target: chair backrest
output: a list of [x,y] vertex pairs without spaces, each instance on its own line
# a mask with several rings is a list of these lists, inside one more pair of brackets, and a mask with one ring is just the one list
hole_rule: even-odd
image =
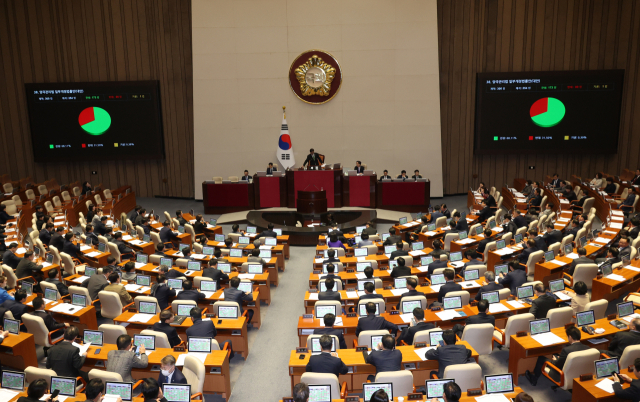
[[395,395],[407,395],[414,391],[413,379],[413,375],[411,371],[407,370],[402,370],[398,371],[391,371],[381,372],[377,374],[375,378],[375,382],[386,383],[392,383],[392,388]]
[[565,245],[571,243],[573,240],[574,237],[571,233],[570,235],[564,236],[561,242],[560,249],[563,250],[564,250]]
[[449,378],[454,379],[455,383],[459,386],[462,392],[466,392],[469,388],[480,388],[481,382],[483,378],[482,375],[482,370],[479,364],[475,363],[469,363],[465,364],[460,364],[450,365],[446,367],[443,374],[443,378]]
[[187,268],[189,260],[185,258],[179,258],[177,259],[176,260],[176,266],[181,267]]
[[[197,306],[197,302],[196,302],[192,300],[173,300],[171,304],[172,312],[177,315],[178,309],[178,305],[192,305],[195,307]],[[215,313],[217,316],[217,309],[216,307]],[[239,304],[235,303],[234,305],[236,306]]]
[[140,332],[141,335],[151,335],[155,336],[155,347],[158,348],[171,348],[171,346],[167,336],[166,333],[152,330],[145,329]]
[[535,264],[542,260],[544,256],[544,251],[540,250],[534,252],[529,255],[527,263],[527,275],[528,279],[530,276],[532,279],[535,272]]
[[[608,305],[608,301],[605,299],[599,299],[601,300],[592,301],[586,304],[583,311],[587,311],[592,310],[594,311],[594,316],[596,320],[600,319],[605,318],[606,312]],[[620,366],[623,367],[628,367],[626,366]]]
[[548,310],[546,318],[549,318],[550,328],[558,328],[563,326],[572,322],[573,314],[573,309],[570,307],[562,307],[558,308],[555,308]]
[[341,398],[340,385],[338,377],[334,374],[326,373],[318,373],[306,372],[301,376],[300,381],[305,383],[308,385],[331,385],[331,399],[336,400]]
[[475,349],[477,353],[481,355],[490,354],[492,350],[492,342],[494,330],[494,326],[487,323],[485,324],[469,324],[464,327],[464,329],[461,340],[466,341]]
[[373,349],[376,345],[371,345],[371,338],[374,336],[380,336],[389,335],[389,330],[368,330],[360,332],[358,339],[358,346],[366,346]]
[[450,248],[451,242],[456,240],[459,239],[459,234],[457,233],[449,233],[445,235],[444,246],[444,251],[449,252],[450,250]]
[[61,296],[56,285],[56,284],[44,281],[41,281],[40,284],[41,287],[43,292],[47,289],[53,290],[57,292],[56,300],[60,300]]
[[68,191],[67,192],[66,190],[61,193],[63,201],[70,201],[71,199],[71,197]]
[[185,227],[185,231],[186,233],[191,235],[191,241],[192,243],[196,242],[196,234],[192,225],[190,224],[185,224],[184,227]]
[[[310,352],[312,349],[312,343],[313,339],[319,339],[319,338],[324,335],[318,334],[312,334],[307,337],[307,348]],[[336,347],[336,349],[340,349],[339,338],[335,335],[329,335],[333,340],[334,343]]]
[[115,258],[117,263],[121,263],[121,254],[118,248],[117,244],[111,242],[107,242],[108,247],[111,254],[111,256]]
[[157,300],[155,297],[147,296],[136,296],[134,299],[135,307],[137,311],[140,311],[139,306],[140,302],[151,302],[156,303],[156,310],[155,314],[159,314],[161,311]]
[[15,215],[17,212],[17,208],[13,200],[9,200],[7,201],[3,201],[1,204],[6,206],[6,208],[5,212],[10,215]]
[[435,328],[427,330],[419,331],[414,334],[414,338],[413,342],[414,344],[422,342],[426,342],[428,345],[430,342],[430,338],[429,333],[433,331],[442,331],[442,329],[438,327],[439,328]]
[[548,251],[554,251],[554,254],[557,255],[558,255],[561,245],[561,243],[559,242],[557,242],[552,244],[548,247]]
[[11,182],[8,182],[3,184],[3,189],[5,193],[12,193],[13,191],[13,186]]
[[461,302],[463,306],[469,304],[470,296],[470,295],[468,291],[461,290],[463,291],[455,291],[446,293],[445,297],[451,297],[460,296],[461,298]]
[[126,328],[120,325],[110,324],[101,324],[97,329],[103,332],[103,344],[116,344],[119,336],[127,334]]
[[75,265],[70,255],[66,253],[62,252],[60,254],[61,260],[64,270],[64,272],[69,273],[67,274],[72,275],[76,274]]
[[38,379],[44,379],[47,383],[47,387],[50,388],[51,382],[51,376],[57,376],[57,374],[54,370],[50,369],[36,368],[38,367],[29,366],[24,369],[25,376],[25,380],[28,384]]
[[149,258],[149,262],[154,264],[159,265],[161,260],[162,256],[158,255],[150,255]]
[[45,347],[49,347],[53,346],[48,339],[48,330],[44,322],[43,318],[33,315],[26,313],[22,315],[21,319],[27,329],[27,332],[32,334],[34,336],[35,344]]
[[486,244],[485,249],[483,254],[484,256],[484,262],[487,262],[488,260],[488,253],[493,250],[497,250],[496,241],[493,241]]
[[335,256],[338,257],[344,257],[345,255],[345,250],[341,248],[328,248],[328,250],[335,250],[336,252]]
[[368,250],[368,255],[376,255],[378,251],[379,250],[377,245],[368,245],[363,247]]
[[91,369],[88,374],[89,380],[95,379],[96,378],[100,379],[104,382],[108,381],[113,382],[122,382],[123,380],[121,374],[104,370],[95,369]]
[[583,205],[583,211],[587,211],[591,209],[593,207],[595,200],[595,198],[591,197],[586,199]]
[[[424,311],[427,307],[427,300],[425,296],[406,296],[402,298],[401,302],[401,314],[412,313],[412,311],[402,311],[402,303],[412,301],[420,301],[421,303],[421,307]],[[384,308],[379,311],[384,312]]]
[[[22,206],[23,204],[23,203],[19,195],[13,195],[12,198],[13,201],[16,206]],[[57,196],[53,198],[57,198]]]
[[437,218],[435,224],[436,224],[436,228],[443,227],[446,225],[447,218],[445,217],[447,216],[444,216]]
[[37,187],[40,196],[41,195],[46,195],[48,193],[46,185],[42,184]]
[[405,266],[407,267],[411,267],[413,264],[413,257],[410,255],[406,256],[399,256],[394,259],[396,260],[403,259],[405,262]]
[[512,232],[508,232],[502,236],[502,240],[504,240],[506,245],[510,244],[511,241],[513,236]]
[[619,367],[622,369],[634,364],[635,359],[640,357],[640,345],[629,345],[624,348],[622,355],[619,360]]
[[475,228],[480,227],[483,225],[479,224],[480,223],[472,225],[469,229],[469,235],[473,234],[474,236],[475,234],[477,229]]
[[[339,291],[343,290],[343,285],[341,281],[334,281],[334,284],[333,291]],[[320,283],[325,283],[326,281],[325,277],[324,279],[320,279],[319,282],[318,289],[320,289]]]
[[505,347],[509,347],[510,343],[511,335],[515,335],[516,333],[521,331],[528,332],[529,328],[529,322],[535,319],[534,315],[530,313],[524,313],[510,316],[507,321],[504,331],[505,343]]
[[573,277],[573,283],[571,286],[579,281],[584,281],[587,287],[591,291],[593,279],[595,279],[598,273],[598,268],[597,264],[593,263],[594,264],[589,263],[587,264],[580,264],[576,265]]
[[187,382],[191,387],[191,394],[202,393],[204,385],[205,377],[205,372],[206,372],[204,363],[196,357],[187,355],[185,358],[184,365],[182,369],[183,374],[187,380]]
[[529,230],[535,229],[536,228],[538,223],[538,219],[534,219],[536,220],[531,221],[528,227]]
[[102,316],[113,319],[117,317],[122,314],[123,306],[119,294],[115,292],[107,291],[99,291],[98,297],[100,301],[101,305],[101,312]]
[[139,239],[142,239],[145,233],[144,230],[143,226],[139,225],[135,225],[136,233]]
[[525,235],[524,234],[526,233],[527,229],[527,227],[525,226],[522,227],[517,229],[516,231],[516,235],[519,234]]
[[2,264],[2,270],[4,274],[4,275],[7,279],[7,286],[10,290],[11,289],[15,288],[17,284],[17,278],[13,269],[5,264]]
[[25,196],[26,196],[28,200],[34,200],[36,199],[35,192],[34,193],[33,189],[27,189],[25,192]]
[[509,297],[511,292],[510,288],[509,288],[498,289],[500,301],[501,300],[507,300]]
[[152,231],[151,230],[150,235],[151,240],[154,244],[154,247],[158,247],[156,246],[161,243],[161,239],[160,238],[159,233]]
[[573,352],[569,354],[562,370],[564,373],[564,384],[560,387],[566,390],[569,390],[573,388],[573,379],[578,377],[585,372],[585,368],[589,368],[590,371],[594,366],[594,362],[600,358],[600,351],[597,349],[589,349],[583,351]]
[[330,300],[323,300],[321,301],[317,301],[315,304],[314,315],[317,308],[317,307],[322,306],[335,306],[336,308],[336,316],[342,316],[342,308],[341,303],[340,301]]
[[90,305],[92,300],[91,299],[88,289],[85,288],[81,286],[73,286],[73,285],[68,287],[69,293],[70,295],[77,294],[84,296],[85,296],[85,306],[89,306]]

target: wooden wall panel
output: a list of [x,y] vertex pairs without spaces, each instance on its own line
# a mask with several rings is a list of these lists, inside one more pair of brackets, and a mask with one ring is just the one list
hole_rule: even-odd
[[[476,187],[480,180],[498,187],[516,177],[523,177],[539,180],[557,171],[563,178],[574,174],[591,177],[599,170],[616,175],[626,168],[640,167],[640,2],[632,0],[438,0],[438,10],[443,168],[445,194],[463,193],[471,186]],[[618,153],[613,155],[589,154],[585,155],[557,154],[513,155],[473,155],[476,73],[502,71],[544,71],[574,69],[626,69]],[[528,165],[534,165],[536,170],[528,170]]]
[[[193,197],[193,124],[191,20],[191,0],[0,0],[0,174],[8,173],[14,180],[28,176],[39,182],[55,177],[60,184],[86,179],[113,189],[129,183],[139,196],[152,196]],[[102,161],[96,162],[62,161],[58,163],[37,163],[33,161],[24,88],[24,83],[48,82],[111,81],[159,80],[160,84],[166,160],[152,160]],[[91,176],[91,170],[99,171],[97,176]]]

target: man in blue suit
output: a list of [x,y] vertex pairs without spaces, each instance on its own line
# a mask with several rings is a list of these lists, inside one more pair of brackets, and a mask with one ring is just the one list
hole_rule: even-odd
[[172,355],[168,355],[161,359],[161,373],[158,378],[158,384],[161,386],[166,383],[167,384],[188,384],[187,380],[180,370],[175,367],[176,359]]

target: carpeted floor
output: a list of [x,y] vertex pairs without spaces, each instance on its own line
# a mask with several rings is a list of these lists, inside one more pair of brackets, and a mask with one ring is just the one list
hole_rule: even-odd
[[[237,355],[230,363],[232,391],[230,401],[236,402],[252,400],[275,401],[290,395],[291,389],[290,378],[288,374],[288,361],[290,353],[297,345],[297,319],[303,312],[303,297],[308,285],[309,266],[314,255],[314,247],[291,247],[291,257],[286,263],[286,271],[280,274],[279,286],[272,289],[272,304],[261,308],[263,326],[259,330],[250,329],[248,333],[250,353],[246,361]],[[186,211],[193,209],[197,213],[203,213],[202,203],[191,200],[183,200],[152,198],[139,198],[137,202],[148,210],[154,209],[156,214],[161,215],[166,209],[172,216],[177,208]],[[519,385],[537,401],[570,401],[571,393],[561,390],[554,391],[551,387],[552,383],[543,377],[539,381],[538,386],[533,388],[522,375]],[[496,349],[489,355],[481,356],[480,361],[484,375],[507,372],[509,351]],[[432,201],[433,204],[445,202],[450,210],[456,209],[466,212],[466,195],[447,197]],[[217,402],[223,399],[217,395],[206,395],[207,402]],[[608,313],[615,312],[615,303],[610,303]],[[223,224],[224,233],[230,232],[230,225]],[[380,231],[388,230],[385,223]],[[219,216],[205,215],[206,219]]]

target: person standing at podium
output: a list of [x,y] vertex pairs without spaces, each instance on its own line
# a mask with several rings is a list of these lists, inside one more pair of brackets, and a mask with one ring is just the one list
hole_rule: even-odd
[[310,168],[313,167],[317,167],[320,165],[320,161],[319,154],[315,152],[313,148],[311,148],[309,152],[310,152],[305,161],[303,164],[303,167],[307,165],[308,164]]
[[363,174],[364,172],[364,168],[361,164],[361,161],[356,161],[356,167],[355,165],[354,169],[356,172],[356,174]]

